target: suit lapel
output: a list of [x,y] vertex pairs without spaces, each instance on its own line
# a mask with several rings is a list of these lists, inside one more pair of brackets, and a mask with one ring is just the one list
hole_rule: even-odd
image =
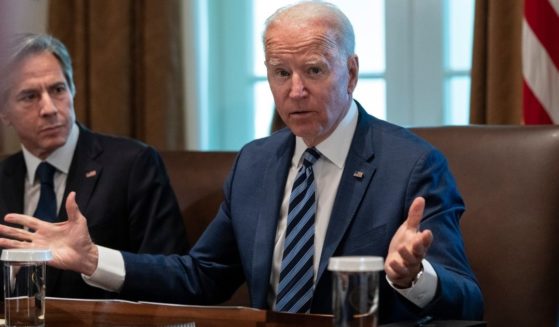
[[[252,293],[253,303],[266,303],[266,299],[268,292],[269,281],[272,265],[273,254],[281,204],[284,194],[284,190],[289,167],[294,149],[294,137],[291,135],[283,146],[280,146],[278,152],[269,158],[262,183],[264,196],[264,200],[259,209],[255,240],[253,251],[253,261],[252,272],[254,287],[251,287]],[[261,249],[267,249],[269,251],[263,254]]]
[[343,237],[349,225],[355,217],[358,208],[371,181],[376,169],[373,159],[374,158],[372,129],[369,121],[371,118],[359,104],[359,115],[358,122],[339,185],[331,215],[323,247],[317,277],[318,281],[327,267],[329,258],[334,254]]
[[103,167],[95,160],[103,150],[101,145],[95,139],[92,133],[80,125],[80,134],[78,142],[70,168],[67,179],[63,205],[60,211],[59,217],[62,221],[67,219],[67,213],[65,207],[65,201],[68,195],[71,191],[75,191],[78,205],[81,211],[84,212],[87,206],[102,172]]
[[[72,191],[76,191],[76,201],[81,212],[85,212],[87,205],[102,171],[102,166],[94,160],[102,151],[102,147],[95,139],[92,133],[82,126],[78,124],[80,130],[80,134],[67,177],[64,196],[58,217],[59,221],[67,220],[67,213],[65,204],[68,194]],[[47,284],[50,289],[58,289],[58,283],[63,271],[52,268],[47,272]]]

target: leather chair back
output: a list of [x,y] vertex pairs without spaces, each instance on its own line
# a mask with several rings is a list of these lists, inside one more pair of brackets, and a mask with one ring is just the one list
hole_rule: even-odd
[[536,127],[516,126],[468,126],[454,127],[417,128],[412,130],[433,144],[444,153],[455,176],[466,205],[466,211],[462,218],[461,223],[467,254],[480,284],[485,300],[485,318],[489,326],[556,326],[559,304],[559,126]]
[[191,246],[195,243],[217,213],[220,204],[223,199],[223,184],[232,166],[236,153],[232,152],[174,151],[162,151],[161,155],[164,161],[183,216],[187,233],[188,240]]
[[[485,299],[485,319],[490,326],[556,326],[559,306],[559,193],[559,126],[530,127],[518,126],[466,126],[452,127],[411,128],[413,131],[430,142],[444,153],[455,176],[466,205],[466,211],[461,221],[467,254],[478,279]],[[193,244],[214,216],[222,199],[222,184],[231,167],[236,153],[228,152],[163,151],[162,155],[184,216],[189,240]],[[245,286],[226,305],[249,305]]]
[[[514,126],[466,126],[454,127],[415,128],[411,130],[429,141],[443,152],[448,160],[466,205],[466,211],[461,221],[467,254],[480,284],[485,300],[485,318],[490,326],[556,326],[559,302],[559,126],[536,127]],[[185,218],[189,240],[193,244],[217,211],[222,195],[222,184],[233,162],[236,153],[188,152],[162,152],[163,157]],[[226,304],[239,305],[249,304],[245,287]]]
[[[162,151],[161,154],[164,161],[183,216],[188,240],[191,246],[195,243],[215,216],[223,199],[223,184],[233,164],[236,152],[170,151]],[[250,306],[248,287],[244,283],[231,298],[221,305],[242,306]]]

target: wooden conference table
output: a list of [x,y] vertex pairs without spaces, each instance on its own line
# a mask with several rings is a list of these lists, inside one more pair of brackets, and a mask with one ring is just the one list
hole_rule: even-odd
[[[192,306],[185,306],[150,303],[141,303],[111,300],[105,301],[79,300],[69,299],[47,298],[46,303],[46,326],[56,327],[73,326],[148,326],[171,327],[234,327],[238,326],[249,327],[279,327],[290,326],[327,327],[332,326],[332,317],[328,315],[288,314],[242,307]],[[486,326],[482,323],[460,321],[451,323],[447,322],[434,323],[424,326],[452,326],[456,327],[477,326]],[[414,322],[385,325],[397,327],[415,326]]]

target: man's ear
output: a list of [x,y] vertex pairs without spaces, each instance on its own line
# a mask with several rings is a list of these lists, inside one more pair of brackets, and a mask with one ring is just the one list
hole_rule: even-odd
[[4,108],[0,108],[0,119],[5,126],[10,126],[11,124],[8,118],[6,113],[5,112],[6,109]]
[[348,92],[349,94],[353,94],[353,92],[357,84],[359,69],[359,61],[358,56],[354,54],[348,59],[347,66],[348,64],[349,77]]

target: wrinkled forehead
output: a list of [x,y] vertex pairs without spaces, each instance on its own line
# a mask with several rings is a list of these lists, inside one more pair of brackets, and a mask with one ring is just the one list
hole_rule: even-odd
[[337,56],[340,48],[336,41],[336,36],[333,30],[323,23],[318,22],[315,24],[308,22],[296,24],[282,24],[279,22],[270,26],[265,36],[264,43],[266,60],[268,61],[276,56],[289,55],[309,55],[329,57]]
[[9,67],[5,72],[5,76],[0,83],[0,101],[6,101],[8,96],[13,92],[17,93],[22,89],[32,87],[41,81],[50,83],[67,82],[60,63],[56,56],[49,52],[41,52],[24,56],[12,62]]
[[9,70],[9,75],[13,83],[15,81],[32,77],[43,76],[48,74],[65,80],[65,78],[61,63],[55,55],[47,51],[44,52],[29,54],[13,62]]

